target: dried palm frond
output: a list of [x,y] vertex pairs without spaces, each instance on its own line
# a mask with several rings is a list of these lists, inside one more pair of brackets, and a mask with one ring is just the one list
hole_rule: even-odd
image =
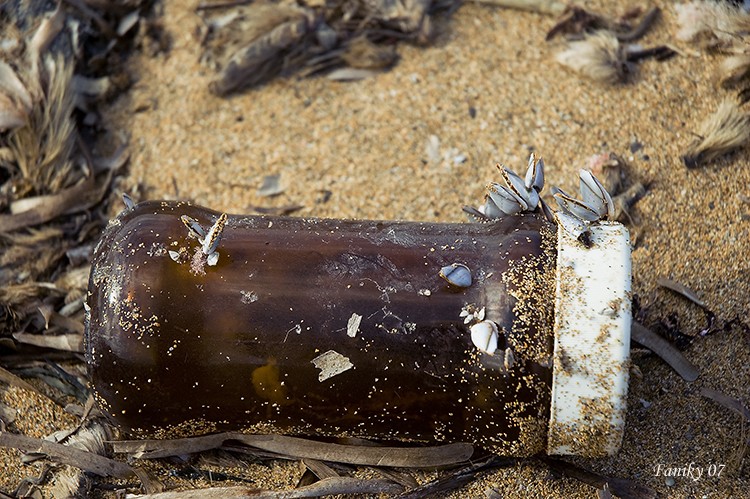
[[718,110],[704,121],[699,128],[698,137],[688,148],[682,159],[688,168],[695,168],[742,147],[750,143],[750,114],[741,110],[733,99],[725,99],[719,106]]

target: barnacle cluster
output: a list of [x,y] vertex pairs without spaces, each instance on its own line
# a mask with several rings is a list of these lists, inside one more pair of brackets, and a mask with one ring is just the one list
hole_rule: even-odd
[[497,164],[505,185],[493,181],[488,185],[484,204],[478,208],[464,207],[465,211],[479,221],[491,221],[524,212],[533,212],[539,209],[546,215],[548,219],[562,225],[565,230],[585,242],[591,224],[603,220],[615,220],[614,206],[611,197],[599,180],[589,170],[579,170],[581,199],[577,199],[556,187],[552,187],[552,193],[559,208],[556,212],[552,212],[540,195],[544,185],[544,161],[531,152],[526,173],[524,179],[503,165]]
[[[523,179],[513,171],[501,165],[497,165],[505,185],[493,181],[488,185],[484,204],[478,208],[467,207],[463,209],[478,221],[489,222],[521,213],[541,210],[550,221],[556,223],[586,246],[590,246],[589,226],[602,220],[615,220],[615,211],[611,197],[599,180],[588,170],[579,170],[581,199],[577,199],[555,186],[551,190],[559,209],[553,213],[541,197],[541,192],[544,185],[544,161],[533,153],[530,156],[526,173]],[[476,311],[464,307],[460,315],[470,327],[472,343],[481,351],[491,355],[497,350],[499,329],[497,323],[484,319],[484,309]],[[447,267],[440,271],[442,276]]]

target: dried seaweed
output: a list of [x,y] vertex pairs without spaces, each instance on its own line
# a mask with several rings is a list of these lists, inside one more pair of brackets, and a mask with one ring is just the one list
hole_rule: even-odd
[[458,443],[431,447],[375,447],[344,445],[278,435],[249,435],[229,432],[204,436],[166,440],[126,440],[113,442],[113,447],[116,453],[127,453],[138,459],[150,459],[201,452],[206,450],[220,448],[225,444],[234,441],[265,451],[292,458],[311,459],[362,465],[405,467],[434,467],[464,462],[470,458],[474,448],[469,444]]

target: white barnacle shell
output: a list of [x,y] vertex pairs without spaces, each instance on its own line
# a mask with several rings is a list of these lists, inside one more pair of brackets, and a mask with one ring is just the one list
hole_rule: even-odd
[[530,190],[533,189],[540,193],[544,185],[544,163],[541,157],[537,158],[535,154],[531,152],[529,160],[528,166],[524,181],[525,187]]
[[588,225],[582,220],[564,211],[557,211],[554,215],[557,221],[565,230],[567,232],[577,239],[584,233],[588,232]]
[[188,229],[189,233],[201,240],[205,237],[206,233],[202,226],[194,219],[186,215],[182,215],[180,218],[182,222]]
[[596,211],[600,218],[614,219],[614,208],[612,200],[609,194],[605,188],[591,172],[587,170],[580,170],[580,189],[583,202],[588,206],[592,207]]
[[[488,203],[484,206],[486,210],[490,200],[502,214],[511,215],[527,210],[528,206],[522,198],[506,187],[495,182],[491,182],[488,187],[488,195],[487,199]],[[489,212],[484,214],[490,216]]]
[[531,211],[535,209],[539,201],[539,196],[535,189],[526,189],[525,181],[510,169],[503,167],[500,171],[509,190],[518,197],[523,200],[524,204],[523,211]]
[[168,250],[168,253],[171,259],[176,262],[179,263],[180,263],[181,259],[181,255],[179,252],[171,250]]
[[498,342],[498,325],[492,321],[485,320],[475,324],[470,327],[471,338],[474,345],[481,351],[492,355],[497,350]]
[[216,251],[214,251],[207,255],[207,259],[206,261],[207,265],[211,266],[215,266],[218,262],[219,258],[219,253]]
[[449,283],[458,287],[465,288],[471,286],[472,282],[471,271],[466,265],[458,263],[454,263],[440,269],[439,275]]
[[[202,241],[202,250],[204,254],[210,256],[215,253],[220,241],[222,233],[228,217],[226,213],[222,213],[210,229],[208,233]],[[218,262],[218,255],[215,257]]]
[[565,212],[586,222],[594,222],[600,220],[600,215],[598,211],[595,207],[589,206],[586,202],[578,200],[569,195],[560,189],[556,189],[558,190],[554,193],[554,197],[561,209]]

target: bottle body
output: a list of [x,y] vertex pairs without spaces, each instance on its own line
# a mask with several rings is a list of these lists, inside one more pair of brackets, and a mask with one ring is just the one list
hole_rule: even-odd
[[[112,222],[96,250],[90,284],[86,350],[93,388],[100,408],[119,426],[134,433],[161,436],[191,435],[231,429],[263,433],[357,437],[420,442],[469,441],[503,454],[530,455],[545,450],[551,390],[554,305],[555,234],[552,225],[535,214],[509,217],[491,224],[442,224],[228,216],[215,249],[219,262],[207,265],[199,240],[192,236],[181,217],[211,228],[221,214],[184,203],[141,203]],[[497,326],[497,350],[479,350],[472,341],[471,324],[488,321]],[[471,285],[461,287],[440,271],[455,264],[469,270]]]

